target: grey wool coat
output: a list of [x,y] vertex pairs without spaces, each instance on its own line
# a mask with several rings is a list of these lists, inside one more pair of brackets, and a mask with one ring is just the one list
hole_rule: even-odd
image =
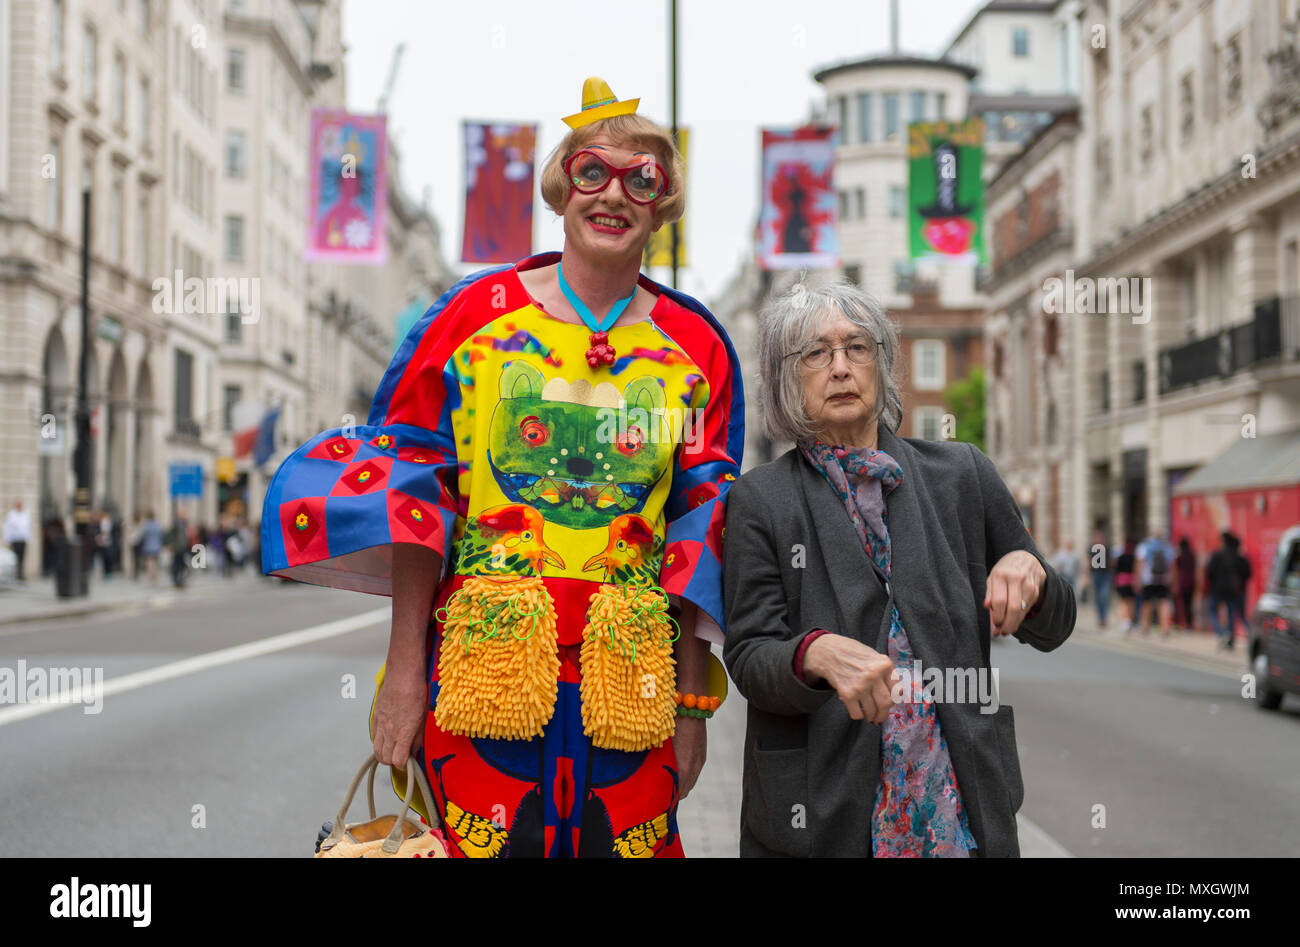
[[[886,498],[892,557],[888,584],[868,556],[836,491],[797,449],[743,475],[729,491],[724,547],[725,665],[749,707],[744,762],[740,852],[741,856],[870,857],[873,804],[880,775],[881,727],[853,719],[830,686],[808,687],[793,673],[793,658],[802,639],[817,627],[851,637],[886,655],[891,601],[897,608],[915,656],[925,668],[990,668],[990,621],[982,605],[988,573],[1006,553],[1023,548],[1040,560],[1048,579],[1039,614],[1022,623],[1014,638],[1041,651],[1055,650],[1073,631],[1076,609],[1072,587],[1044,560],[1024,526],[1017,505],[989,459],[970,444],[901,438],[881,426],[877,446],[900,463],[904,479]],[[983,714],[977,702],[935,702],[979,858],[1019,856],[1015,815],[1024,797],[1011,706]]]

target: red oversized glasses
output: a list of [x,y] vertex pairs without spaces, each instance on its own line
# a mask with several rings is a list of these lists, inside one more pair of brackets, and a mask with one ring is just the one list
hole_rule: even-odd
[[629,199],[641,205],[651,204],[668,190],[668,177],[660,165],[648,157],[629,167],[615,168],[594,150],[581,150],[570,157],[565,163],[564,167],[573,187],[583,194],[593,194],[603,191],[614,177],[619,178],[624,191]]

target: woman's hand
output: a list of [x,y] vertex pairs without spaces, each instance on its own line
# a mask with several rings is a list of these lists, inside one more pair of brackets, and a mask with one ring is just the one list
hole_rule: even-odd
[[1026,614],[1035,608],[1046,587],[1046,572],[1037,558],[1025,550],[1013,550],[996,563],[989,575],[983,607],[989,609],[992,635],[1011,635],[1018,630]]
[[686,716],[677,716],[673,738],[673,745],[677,766],[679,799],[685,799],[693,788],[701,773],[706,759],[707,728],[705,720]]
[[429,686],[423,665],[415,664],[388,666],[385,671],[385,678],[376,701],[375,718],[374,753],[380,763],[404,769],[408,758],[421,743],[428,710]]
[[882,724],[888,716],[893,704],[891,693],[897,677],[892,659],[851,638],[831,633],[820,636],[809,645],[803,660],[804,677],[811,683],[824,680],[832,686],[854,720],[866,719],[875,724]]

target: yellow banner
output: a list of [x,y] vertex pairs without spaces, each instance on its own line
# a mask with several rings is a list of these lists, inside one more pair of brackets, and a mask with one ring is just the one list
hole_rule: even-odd
[[[665,223],[658,231],[652,234],[647,248],[645,266],[650,267],[672,267],[672,223]],[[677,222],[678,232],[678,266],[687,266],[685,237],[686,230],[684,217]],[[684,178],[688,165],[688,153],[689,131],[683,127],[678,128],[678,147],[682,157]]]

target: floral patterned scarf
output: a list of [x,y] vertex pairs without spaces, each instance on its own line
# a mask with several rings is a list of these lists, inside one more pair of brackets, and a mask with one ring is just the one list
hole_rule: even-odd
[[[897,703],[881,727],[881,773],[872,814],[872,849],[874,857],[968,857],[975,845],[934,703],[922,700],[922,682],[913,680],[911,700]],[[891,545],[885,496],[902,482],[902,468],[890,455],[880,450],[837,447],[818,442],[804,442],[799,445],[804,456],[837,491],[867,553],[888,578],[891,573]],[[892,608],[887,652],[897,668],[910,668],[914,655],[895,604]]]

